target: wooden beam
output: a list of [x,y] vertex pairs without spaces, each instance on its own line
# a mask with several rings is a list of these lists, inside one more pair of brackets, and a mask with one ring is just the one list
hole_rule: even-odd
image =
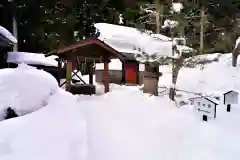
[[[96,38],[92,39],[88,39],[82,40],[82,41],[72,45],[66,47],[61,49],[59,49],[55,52],[58,54],[62,54],[66,53],[69,54],[73,54],[69,51],[75,51],[75,55],[77,55],[76,52],[77,52],[76,50],[86,46],[96,45],[102,48],[109,53],[114,57],[118,58],[122,60],[123,60],[127,57],[121,53],[117,51],[113,48],[108,45],[102,41]],[[68,52],[70,53],[67,53]]]
[[73,73],[72,78],[75,76],[77,76],[81,82],[82,81],[85,85],[86,83],[77,73],[81,72],[79,70],[76,72],[72,71]]
[[108,63],[109,61],[106,57],[104,60],[104,64],[103,79],[105,89],[105,93],[109,92],[109,75],[108,71],[109,73],[109,68]]

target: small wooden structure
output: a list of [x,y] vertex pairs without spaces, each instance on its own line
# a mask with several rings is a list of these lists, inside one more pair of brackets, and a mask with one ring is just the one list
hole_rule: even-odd
[[227,112],[230,112],[231,110],[231,105],[236,104],[238,104],[238,101],[239,93],[235,91],[231,90],[225,93],[224,94],[224,105],[227,105]]
[[143,92],[145,93],[149,93],[153,95],[158,96],[158,87],[159,77],[163,75],[161,74],[163,73],[159,72],[159,65],[155,65],[145,64],[145,71],[143,75],[143,85],[144,83]]
[[[54,51],[50,54],[48,55],[55,54],[59,56],[61,61],[66,61],[66,89],[67,91],[71,91],[71,87],[72,77],[78,73],[80,69],[78,66],[79,63],[87,63],[88,65],[89,80],[89,84],[93,85],[93,67],[94,63],[104,63],[103,78],[103,82],[105,89],[105,93],[110,91],[109,90],[109,69],[108,65],[110,61],[110,59],[119,59],[124,62],[126,58],[127,57],[123,54],[117,51],[102,41],[97,38],[88,38],[77,43],[63,48],[58,49]],[[75,69],[74,75],[72,75],[72,73]],[[81,77],[77,77],[82,81]]]
[[210,97],[193,97],[195,98],[190,98],[191,104],[195,106],[196,108],[200,113],[204,121],[207,121],[208,118],[215,119],[216,117],[216,108],[219,103],[217,99]]
[[233,104],[238,104],[238,99],[239,93],[235,91],[231,90],[232,91],[229,91],[225,93],[224,94],[224,105]]

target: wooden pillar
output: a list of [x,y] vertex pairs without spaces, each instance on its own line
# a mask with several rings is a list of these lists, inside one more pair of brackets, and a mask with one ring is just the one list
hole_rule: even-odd
[[122,61],[122,81],[121,79],[123,85],[124,83],[125,85],[126,80],[125,82],[125,61]]
[[105,91],[105,93],[109,92],[109,73],[108,75],[109,69],[108,62],[109,62],[107,58],[104,58],[104,64],[103,79]]
[[93,84],[93,63],[91,62],[88,63],[89,79],[89,84]]
[[71,87],[72,76],[73,64],[73,58],[69,57],[68,57],[67,61],[66,74],[66,91],[70,91]]
[[137,77],[136,78],[138,86],[140,83],[139,76],[140,76],[139,71],[139,62],[136,62],[137,67],[136,68],[136,75]]

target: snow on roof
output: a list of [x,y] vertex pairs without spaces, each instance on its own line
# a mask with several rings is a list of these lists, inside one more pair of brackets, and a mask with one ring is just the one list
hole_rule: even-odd
[[8,52],[8,57],[7,62],[16,63],[16,64],[25,63],[31,65],[36,65],[51,66],[56,67],[58,66],[58,62],[54,59],[48,58],[46,58],[44,54],[37,53],[21,52]]
[[0,34],[2,35],[6,38],[13,43],[17,43],[17,39],[6,29],[4,27],[0,26]]
[[115,37],[113,37],[109,39],[103,39],[104,42],[119,52],[124,53],[130,53],[141,54],[141,53],[134,44],[128,43],[125,41],[119,38],[119,39]]
[[189,98],[190,101],[198,99],[205,99],[215,104],[219,104],[220,103],[219,100],[218,100],[215,98],[207,96],[209,97],[202,96],[199,96],[197,97]]
[[[154,36],[151,36],[150,34],[143,32],[135,28],[128,27],[124,26],[110,24],[104,23],[96,23],[95,26],[99,31],[100,33],[99,39],[110,45],[110,46],[119,51],[122,52],[121,49],[126,50],[129,52],[135,53],[137,51],[141,53],[143,52],[149,54],[147,55],[152,55],[156,54],[160,56],[169,56],[169,58],[172,54],[172,42],[168,41],[166,41],[167,38],[164,36],[154,34]],[[117,42],[120,41],[120,44],[114,42]],[[158,40],[155,36],[158,36]],[[162,37],[165,40],[161,40]],[[114,45],[111,44],[114,43]]]
[[[96,23],[95,26],[99,31],[100,32],[100,36],[98,38],[119,52],[124,53],[133,53],[138,61],[145,62],[145,61],[149,61],[149,56],[150,58],[153,54],[156,58],[152,60],[157,62],[160,57],[173,57],[172,47],[173,43],[181,56],[182,54],[183,53],[189,53],[194,50],[193,49],[187,46],[183,45],[180,45],[174,41],[180,38],[174,38],[172,42],[172,38],[165,36],[161,34],[155,34],[151,31],[145,30],[146,31],[141,31],[138,29],[125,26],[109,24],[107,23]],[[143,55],[147,55],[146,59],[146,56]]]
[[237,91],[231,90],[224,93],[224,95],[226,95],[233,92],[239,94]]
[[218,105],[219,103],[220,105],[220,101],[213,97],[203,97],[206,99]]

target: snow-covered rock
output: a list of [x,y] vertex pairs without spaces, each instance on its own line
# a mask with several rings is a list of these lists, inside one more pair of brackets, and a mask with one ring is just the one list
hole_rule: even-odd
[[35,111],[38,109],[47,105],[48,98],[55,93],[58,89],[58,84],[56,80],[53,76],[46,72],[24,64],[20,64],[18,68],[14,69],[0,69],[0,94],[1,92],[0,101],[0,120],[2,120],[3,113],[6,108],[10,107],[16,111],[18,115],[24,115],[31,112]]

